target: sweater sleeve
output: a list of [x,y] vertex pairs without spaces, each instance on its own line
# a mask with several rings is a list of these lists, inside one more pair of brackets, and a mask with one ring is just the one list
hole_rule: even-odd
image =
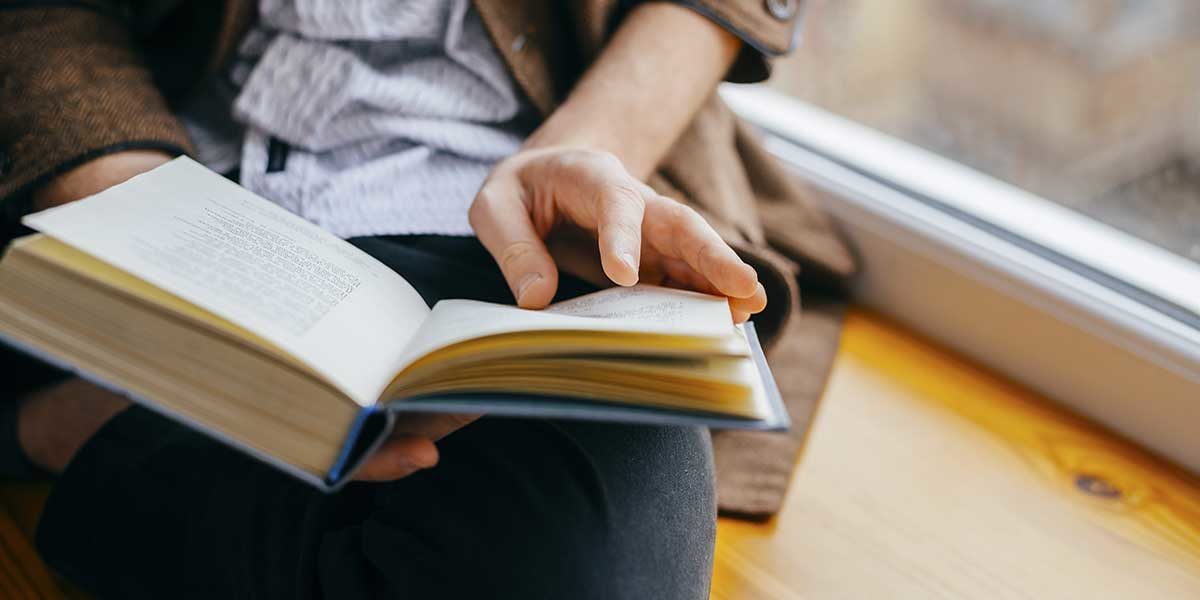
[[27,208],[31,190],[67,170],[105,154],[132,149],[159,149],[175,155],[189,151],[189,142],[183,126],[173,116],[140,55],[119,6],[103,2],[33,2],[0,0],[0,93],[0,213],[11,219]]

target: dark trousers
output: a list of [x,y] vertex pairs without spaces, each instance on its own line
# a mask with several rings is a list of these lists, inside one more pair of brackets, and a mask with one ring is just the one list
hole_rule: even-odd
[[[442,460],[437,467],[391,483],[353,483],[336,495],[325,495],[237,452],[147,410],[134,407],[117,416],[86,444],[55,484],[39,526],[37,546],[50,566],[91,592],[107,598],[707,598],[716,525],[713,464],[708,433],[697,428],[634,426],[525,419],[484,418],[438,442]],[[473,238],[419,237],[359,238],[354,243],[406,277],[430,303],[447,296],[512,301],[494,263]],[[584,292],[587,284],[567,278],[562,295]]]

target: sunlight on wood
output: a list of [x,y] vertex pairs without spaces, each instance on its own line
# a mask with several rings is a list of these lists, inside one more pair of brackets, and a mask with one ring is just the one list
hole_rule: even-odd
[[11,515],[6,496],[0,511],[0,597],[15,600],[41,600],[63,598],[63,593],[33,547],[27,530],[18,524]]
[[1200,481],[1104,431],[868,312],[849,313],[835,369],[781,515],[763,525],[725,519],[719,522],[713,599],[796,598],[1200,598]]

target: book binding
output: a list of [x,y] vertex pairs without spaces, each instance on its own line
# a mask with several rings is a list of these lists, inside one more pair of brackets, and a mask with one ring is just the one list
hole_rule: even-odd
[[331,491],[337,490],[347,482],[362,464],[387,438],[390,433],[395,420],[395,413],[372,406],[361,409],[353,423],[336,460],[326,476],[323,487]]

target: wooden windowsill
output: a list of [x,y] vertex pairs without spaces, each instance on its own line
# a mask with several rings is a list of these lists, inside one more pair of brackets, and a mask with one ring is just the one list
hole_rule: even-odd
[[1200,480],[1099,428],[867,311],[849,312],[835,368],[781,514],[766,524],[722,519],[719,524],[712,598],[1191,598],[1200,597]]

